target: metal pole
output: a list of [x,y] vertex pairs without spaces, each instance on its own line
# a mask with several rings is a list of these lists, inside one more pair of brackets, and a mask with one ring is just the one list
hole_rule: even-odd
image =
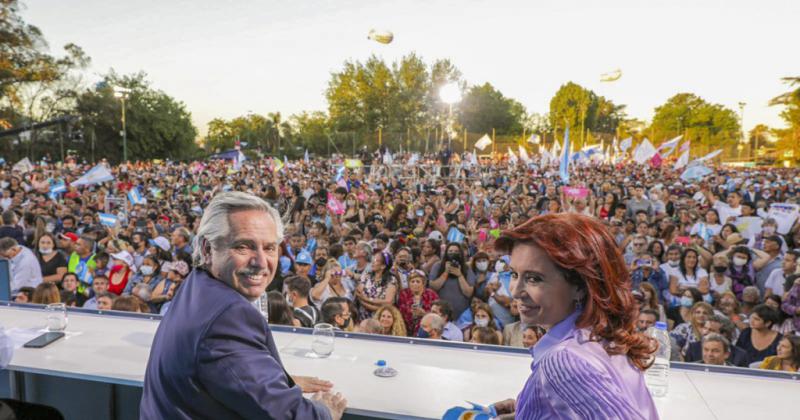
[[126,119],[126,96],[124,93],[121,97],[122,107],[122,115],[121,119],[122,123],[123,147],[123,161],[128,162],[127,140]]

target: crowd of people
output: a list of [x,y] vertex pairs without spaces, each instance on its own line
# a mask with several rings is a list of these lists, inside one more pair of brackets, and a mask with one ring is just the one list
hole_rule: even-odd
[[290,161],[267,158],[250,161],[139,162],[106,167],[115,179],[91,185],[73,185],[90,167],[70,160],[65,164],[40,163],[18,171],[7,165],[0,171],[2,217],[0,257],[10,260],[12,294],[16,302],[40,304],[58,303],[101,310],[165,313],[193,266],[193,239],[205,206],[217,192],[234,190],[255,193],[279,211],[286,229],[278,271],[261,303],[269,323],[307,327],[326,322],[341,330],[531,348],[546,332],[541,326],[521,324],[511,285],[516,278],[506,256],[492,246],[499,232],[540,214],[575,212],[599,218],[613,234],[627,265],[639,310],[637,326],[642,332],[659,321],[667,323],[673,343],[672,360],[788,371],[800,369],[800,278],[797,261],[800,251],[800,224],[796,221],[800,189],[800,169],[717,168],[704,178],[683,179],[680,171],[626,163],[593,163],[571,167],[569,183],[563,182],[556,168],[508,160],[482,161],[455,153],[444,166],[436,156],[396,155],[388,161],[377,153],[369,159],[351,160],[338,157]]

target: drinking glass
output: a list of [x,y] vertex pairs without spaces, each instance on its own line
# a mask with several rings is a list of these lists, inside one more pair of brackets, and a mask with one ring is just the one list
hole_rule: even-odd
[[334,349],[334,340],[335,336],[332,324],[322,323],[316,325],[312,334],[312,350],[315,355],[320,358],[325,358],[330,356]]
[[67,312],[67,308],[65,303],[53,303],[48,305],[45,307],[47,322],[47,330],[51,332],[60,332],[66,329],[68,321]]

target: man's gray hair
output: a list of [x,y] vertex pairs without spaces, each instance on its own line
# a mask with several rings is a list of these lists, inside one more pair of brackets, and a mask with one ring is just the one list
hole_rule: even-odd
[[19,245],[18,244],[18,243],[14,238],[10,237],[7,237],[0,239],[0,252],[4,253],[9,250]]
[[241,192],[224,192],[215,196],[204,211],[193,245],[193,261],[195,266],[204,266],[207,262],[204,253],[204,247],[206,242],[215,248],[222,246],[230,234],[230,223],[229,216],[237,211],[258,210],[269,214],[276,226],[278,243],[283,242],[284,232],[284,227],[279,213],[272,206],[262,199],[252,194]]
[[714,333],[710,333],[702,338],[702,344],[705,344],[707,342],[718,342],[722,344],[724,352],[729,352],[731,347],[730,341],[727,338],[720,334]]
[[439,333],[439,334],[443,333],[445,325],[446,324],[444,318],[434,313],[427,313],[423,318],[423,320],[428,317],[429,321],[429,325],[431,329]]

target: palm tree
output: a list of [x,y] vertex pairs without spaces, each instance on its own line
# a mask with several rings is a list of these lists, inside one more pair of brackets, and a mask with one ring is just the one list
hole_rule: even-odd
[[774,98],[770,101],[770,105],[787,105],[793,102],[800,102],[800,77],[785,77],[781,79],[784,83],[788,83],[790,87],[799,86],[795,89],[784,93]]

